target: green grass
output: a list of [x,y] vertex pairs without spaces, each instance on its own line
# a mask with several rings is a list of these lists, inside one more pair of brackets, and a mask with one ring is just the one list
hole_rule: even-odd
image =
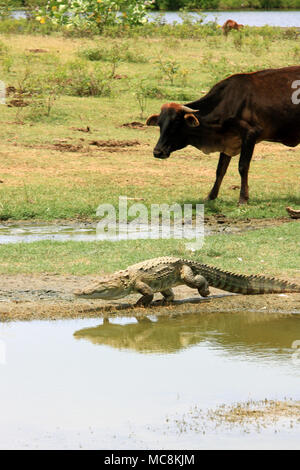
[[[0,77],[8,84],[24,91],[24,99],[30,105],[22,108],[1,106],[0,151],[0,210],[0,219],[43,219],[95,217],[97,206],[102,203],[111,203],[117,206],[119,196],[126,195],[132,198],[142,198],[147,207],[154,203],[203,203],[214,182],[218,154],[208,156],[190,147],[175,153],[166,162],[153,159],[152,151],[158,137],[157,128],[138,130],[120,127],[125,123],[144,120],[148,115],[159,111],[161,104],[166,101],[186,102],[200,97],[215,83],[231,73],[291,65],[299,62],[299,49],[295,44],[294,36],[272,28],[245,28],[241,36],[233,32],[225,41],[220,31],[190,27],[190,37],[184,27],[146,27],[123,32],[126,37],[67,38],[58,33],[47,36],[0,34]],[[205,215],[223,214],[240,219],[284,216],[286,205],[300,206],[299,170],[300,152],[298,148],[290,150],[278,144],[263,143],[257,146],[250,170],[250,204],[246,207],[237,207],[238,193],[233,187],[240,184],[236,157],[232,162],[217,201],[205,204]],[[88,144],[93,140],[138,140],[141,145],[125,149],[117,148],[113,154],[106,149],[96,149]],[[78,152],[60,152],[53,145],[62,140],[69,144],[83,146]],[[141,110],[135,95],[144,92],[145,109]],[[90,126],[92,133],[86,134],[75,129]],[[46,107],[50,96],[55,98],[50,110]],[[45,53],[30,53],[38,45]],[[171,70],[169,78],[163,71],[164,66]],[[113,71],[120,79],[110,78]],[[163,34],[159,39],[152,32]]]
[[246,233],[231,235],[221,235],[206,237],[203,249],[192,254],[186,251],[184,240],[140,240],[121,242],[59,242],[45,241],[27,244],[0,245],[0,273],[4,274],[29,273],[51,273],[80,275],[110,273],[142,260],[159,256],[176,256],[190,258],[225,269],[246,274],[253,274],[278,275],[288,278],[300,278],[300,222],[292,222],[274,228],[262,229]]

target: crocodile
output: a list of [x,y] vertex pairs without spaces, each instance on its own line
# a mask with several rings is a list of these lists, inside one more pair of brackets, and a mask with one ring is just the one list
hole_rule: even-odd
[[99,279],[85,289],[73,292],[78,297],[88,299],[101,299],[110,300],[122,298],[133,293],[139,293],[143,295],[135,305],[147,306],[152,302],[155,292],[161,292],[166,303],[172,302],[174,298],[172,287],[184,284],[197,290],[202,297],[207,297],[209,293],[209,285],[230,292],[244,294],[259,294],[293,292],[300,292],[300,286],[277,279],[254,275],[250,276],[232,273],[219,268],[200,263],[196,261],[174,257],[160,257],[141,262],[108,276]]

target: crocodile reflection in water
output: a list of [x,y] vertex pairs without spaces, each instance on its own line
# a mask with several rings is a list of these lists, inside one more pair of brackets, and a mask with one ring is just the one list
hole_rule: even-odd
[[261,354],[268,353],[281,354],[289,349],[294,340],[300,339],[300,315],[292,315],[244,312],[231,314],[227,313],[208,314],[188,314],[164,317],[157,317],[156,321],[152,321],[148,317],[136,318],[137,323],[117,324],[105,320],[102,325],[96,327],[83,329],[75,332],[74,336],[78,339],[85,339],[97,345],[107,345],[119,349],[133,350],[142,353],[172,353],[192,346],[207,340],[215,347],[222,348],[233,353],[246,353]]

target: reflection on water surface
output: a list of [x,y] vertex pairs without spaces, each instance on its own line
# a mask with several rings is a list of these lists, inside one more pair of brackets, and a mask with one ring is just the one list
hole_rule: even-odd
[[[299,427],[279,426],[270,425],[260,431],[245,433],[242,427],[212,429],[206,419],[206,410],[217,409],[221,405],[231,406],[238,402],[269,399],[282,400],[286,397],[299,400],[300,361],[295,360],[295,351],[291,347],[292,342],[300,338],[300,316],[261,313],[199,314],[164,317],[151,316],[138,321],[134,317],[112,318],[102,323],[100,319],[84,319],[57,321],[37,321],[0,324],[0,340],[5,349],[5,363],[0,363],[0,448],[90,448],[94,449],[171,448],[299,448]],[[175,423],[190,415],[190,409],[203,409],[201,424],[189,427],[183,434]],[[205,429],[205,436],[196,429]]]

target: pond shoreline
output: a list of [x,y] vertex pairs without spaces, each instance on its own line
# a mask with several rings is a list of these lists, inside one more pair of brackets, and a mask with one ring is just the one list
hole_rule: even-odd
[[207,298],[201,298],[196,290],[184,286],[180,286],[174,289],[176,299],[171,305],[165,306],[160,303],[158,294],[155,302],[148,308],[134,306],[140,295],[130,295],[124,300],[117,300],[108,302],[100,299],[94,300],[85,300],[76,298],[73,294],[74,290],[84,286],[96,278],[96,275],[81,276],[45,274],[41,275],[19,275],[0,275],[0,322],[43,320],[55,320],[81,318],[133,317],[140,318],[150,315],[164,316],[183,315],[188,313],[205,314],[214,314],[223,313],[234,314],[238,312],[252,312],[264,315],[285,315],[300,314],[300,293],[290,294],[238,295],[211,288],[211,295]]
[[[58,219],[53,221],[37,220],[18,220],[0,221],[0,244],[23,243],[21,242],[30,243],[43,240],[62,241],[104,241],[97,237],[96,228],[99,221],[91,219],[85,219],[81,220],[73,219]],[[229,218],[222,214],[205,217],[205,223],[204,227],[206,236],[221,234],[230,234],[246,232],[247,231],[279,226],[292,221],[291,217],[286,217],[259,219],[246,219],[238,220],[234,218]]]
[[[220,25],[230,18],[242,24],[252,27],[262,27],[266,25],[273,27],[280,27],[287,28],[300,27],[300,20],[295,22],[295,18],[300,11],[300,9],[284,9],[279,9],[266,10],[262,9],[243,9],[221,10],[212,9],[200,10],[191,10],[182,12],[174,10],[148,10],[147,15],[149,19],[148,23],[150,23],[157,18],[163,24],[167,24],[170,26],[183,23],[183,18],[188,18],[188,21],[192,21],[192,16],[203,15],[203,25],[209,22],[218,22]],[[32,12],[28,10],[15,9],[12,18],[15,19],[24,19]]]

